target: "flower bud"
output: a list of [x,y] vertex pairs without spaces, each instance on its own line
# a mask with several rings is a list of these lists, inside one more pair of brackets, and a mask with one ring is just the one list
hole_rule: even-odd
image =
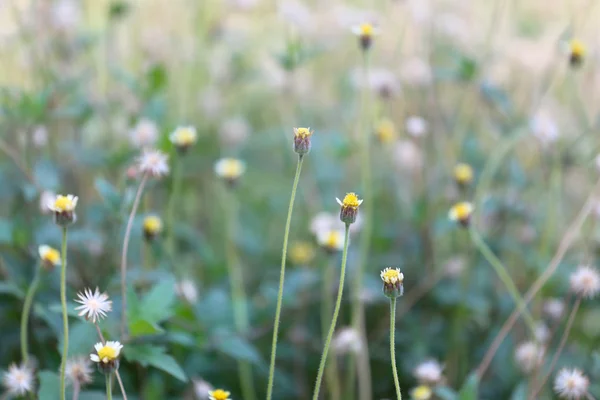
[[340,220],[347,225],[349,225],[355,222],[358,212],[358,207],[362,204],[363,200],[358,198],[358,196],[354,193],[347,193],[342,202],[337,197],[336,199],[338,203],[341,207],[340,216]]
[[450,220],[459,222],[463,227],[468,227],[470,223],[471,216],[474,208],[472,204],[468,202],[461,202],[454,205],[450,210],[448,215]]
[[381,272],[380,276],[383,282],[383,292],[387,298],[393,299],[402,296],[404,292],[403,284],[404,276],[399,268],[386,268]]
[[70,194],[66,196],[62,195],[57,195],[53,202],[47,206],[54,214],[54,221],[57,225],[65,227],[75,222],[76,220],[76,215],[74,211],[76,207],[78,201],[78,197]]
[[309,128],[294,128],[294,151],[300,155],[308,154],[311,148],[311,137],[314,131]]
[[146,217],[143,222],[143,230],[144,236],[147,241],[151,241],[155,239],[162,231],[163,225],[162,221],[160,217],[151,215]]

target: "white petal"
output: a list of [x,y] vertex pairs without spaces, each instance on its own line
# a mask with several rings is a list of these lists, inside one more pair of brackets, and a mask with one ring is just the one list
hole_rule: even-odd
[[98,356],[99,355],[93,354],[92,355],[91,353],[90,358],[93,362],[98,362],[96,363],[100,362],[100,360]]
[[341,201],[340,200],[340,199],[336,197],[336,199],[337,203],[341,206],[343,206],[343,202]]

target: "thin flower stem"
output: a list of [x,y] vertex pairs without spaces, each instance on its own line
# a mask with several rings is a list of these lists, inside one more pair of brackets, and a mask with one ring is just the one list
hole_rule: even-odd
[[536,327],[535,321],[527,309],[526,303],[524,301],[502,262],[496,257],[476,230],[472,226],[469,230],[472,241],[474,244],[480,251],[484,257],[493,267],[499,278],[504,284],[516,305],[523,310],[525,321],[532,334],[535,335]]
[[339,283],[337,298],[331,323],[323,351],[320,363],[313,396],[313,400],[318,400],[319,396],[320,388],[325,368],[329,349],[334,332],[337,320],[341,306],[341,302],[343,294],[344,282],[347,261],[347,257],[349,242],[349,224],[346,224],[345,229],[345,236]]
[[81,387],[81,386],[78,380],[74,380],[73,385],[73,393],[72,400],[78,400],[79,398]]
[[24,303],[21,319],[21,330],[20,335],[22,360],[24,364],[28,363],[29,356],[28,347],[28,324],[32,305],[35,294],[39,285],[42,266],[38,262],[34,277],[28,289]]
[[106,375],[106,399],[108,400],[112,400],[112,375],[113,374],[109,373],[107,374]]
[[60,287],[60,292],[62,313],[63,325],[63,348],[60,369],[60,400],[66,400],[66,364],[68,355],[69,341],[69,334],[66,292],[66,279],[67,257],[67,228],[66,226],[62,228],[61,264]]
[[560,356],[565,345],[569,335],[575,319],[575,317],[580,306],[582,299],[580,295],[576,300],[574,305],[570,314],[558,347],[551,361],[547,372],[541,380],[537,386],[532,392],[532,393],[527,399],[531,400],[535,399],[537,394],[542,388],[548,379],[552,372]]
[[[119,369],[115,370],[115,375],[117,379],[123,398],[123,400],[127,400],[127,397],[125,389],[119,372],[118,370]],[[95,327],[99,337],[103,345],[105,344],[105,339],[102,333],[97,321],[93,323]]]
[[[234,317],[234,322],[236,329],[239,334],[247,334],[249,327],[249,321],[247,307],[247,296],[245,291],[242,272],[235,243],[235,238],[236,222],[238,217],[237,208],[233,193],[226,193],[226,208],[225,213],[227,221],[226,224],[226,251],[228,274],[231,288],[232,302]],[[248,362],[239,360],[238,367],[243,400],[256,400],[256,395],[251,365]]]
[[[328,262],[325,268],[323,279],[321,302],[321,322],[323,341],[328,337],[324,327],[326,327],[334,308],[333,299],[330,292],[336,275],[336,269],[333,262]],[[332,362],[329,363],[326,368],[326,381],[329,388],[330,396],[331,400],[340,400],[341,396],[340,387],[339,376],[336,357],[333,357]],[[330,261],[334,261],[333,256]]]
[[397,400],[402,400],[402,396],[399,381],[396,363],[395,348],[395,331],[396,309],[397,298],[392,298],[390,302],[390,352],[393,374],[394,382],[397,396]]
[[127,265],[127,254],[133,221],[140,203],[142,193],[145,185],[148,179],[148,174],[144,174],[142,178],[136,194],[132,208],[126,227],[123,245],[121,261],[121,285],[122,307],[121,335],[124,341],[126,337],[127,325],[127,285],[126,281]]
[[182,178],[182,159],[179,155],[176,160],[173,175],[172,191],[168,201],[166,218],[167,236],[166,240],[167,250],[172,256],[175,252],[174,230],[175,214],[175,209],[181,188]]
[[303,156],[299,154],[298,159],[297,166],[292,188],[289,205],[287,218],[284,233],[281,264],[280,271],[280,277],[277,301],[271,352],[267,395],[266,399],[269,400],[272,398],[274,379],[277,345],[283,295],[287,253],[288,241],[294,204],[296,194],[303,162]]

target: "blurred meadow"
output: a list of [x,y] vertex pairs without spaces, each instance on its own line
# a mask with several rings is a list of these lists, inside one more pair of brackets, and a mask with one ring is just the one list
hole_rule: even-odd
[[[599,273],[595,267],[600,248],[600,9],[597,0],[327,0],[0,0],[0,398],[97,400],[107,398],[105,376],[115,399],[266,400],[294,399],[371,400],[399,398],[418,400],[471,400],[600,399],[600,342]],[[330,347],[321,384],[315,384],[323,349]],[[275,332],[283,246],[285,277]],[[349,209],[359,213],[355,223],[339,221]],[[353,207],[346,194],[354,191],[363,202]],[[332,318],[338,293],[342,301],[338,319]],[[299,140],[310,142],[310,152],[304,155]],[[334,328],[331,346],[325,345],[330,324]],[[389,276],[400,277],[390,293]],[[268,392],[270,370],[274,372],[272,394]],[[272,337],[278,340],[271,367]],[[343,295],[337,285],[345,274]],[[291,215],[288,241],[285,221]]]

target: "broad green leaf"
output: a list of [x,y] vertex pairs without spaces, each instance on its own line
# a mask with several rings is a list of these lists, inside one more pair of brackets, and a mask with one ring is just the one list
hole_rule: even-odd
[[13,223],[10,221],[4,219],[0,219],[0,244],[12,244],[13,230]]
[[528,386],[527,382],[524,381],[519,384],[513,392],[511,396],[510,400],[527,400],[527,396],[528,394],[527,392]]
[[435,395],[441,400],[456,400],[458,399],[458,395],[454,390],[450,388],[445,386],[442,386],[435,389]]
[[458,400],[478,400],[478,392],[479,378],[477,374],[474,372],[468,376],[459,393]]
[[[93,347],[100,339],[93,324],[87,321],[79,321],[69,325],[69,349],[68,353],[69,357],[77,355],[85,355],[89,354],[93,351]],[[62,354],[63,344],[63,337],[61,334],[59,341],[58,351]]]
[[56,400],[59,398],[60,386],[59,377],[58,373],[49,371],[41,371],[39,374],[39,378],[40,382],[38,394],[40,400]]
[[12,295],[18,298],[24,298],[25,294],[24,293],[14,282],[7,281],[5,282],[0,282],[0,294],[5,294]]
[[152,366],[161,370],[186,383],[187,378],[183,370],[171,356],[165,353],[166,347],[150,345],[132,345],[124,347],[124,355],[127,360],[140,363],[143,367]]
[[115,187],[111,183],[104,179],[99,177],[94,180],[94,185],[99,194],[103,200],[111,209],[115,210],[119,210],[121,203],[121,197],[119,193]]
[[153,287],[143,298],[141,302],[140,311],[142,318],[150,322],[158,323],[171,317],[174,311],[173,309],[176,299],[176,295],[174,289],[174,281],[171,279],[166,279]]
[[212,339],[216,340],[216,348],[223,353],[237,360],[243,360],[255,364],[261,363],[261,358],[259,353],[253,345],[244,338],[233,334],[221,331]]
[[146,320],[140,319],[134,319],[129,325],[130,335],[133,337],[137,337],[147,335],[153,335],[165,332],[164,330],[155,323],[152,323]]

